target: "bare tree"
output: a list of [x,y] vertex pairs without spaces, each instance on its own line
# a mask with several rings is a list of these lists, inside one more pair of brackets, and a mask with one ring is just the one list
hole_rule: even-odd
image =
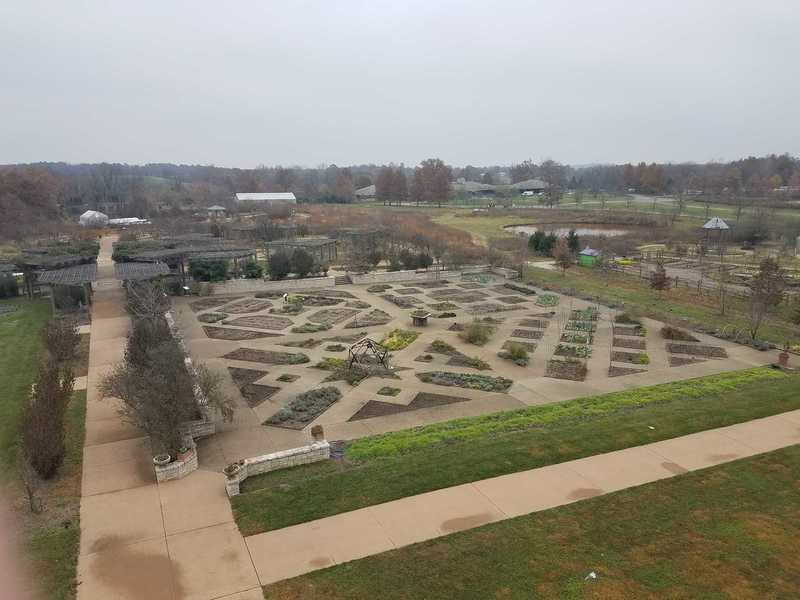
[[777,260],[770,258],[766,258],[761,262],[759,272],[750,283],[750,297],[749,308],[750,330],[751,339],[755,340],[763,320],[770,310],[782,301],[786,282]]
[[126,308],[132,317],[142,319],[152,319],[161,318],[170,309],[170,300],[161,282],[129,282],[126,287],[127,299],[127,304]]
[[573,256],[569,248],[568,242],[564,237],[560,237],[556,243],[552,253],[556,263],[562,269],[562,275],[566,275],[566,270],[573,266]]
[[650,275],[650,287],[659,291],[662,292],[669,288],[670,282],[662,261],[659,261],[654,272]]

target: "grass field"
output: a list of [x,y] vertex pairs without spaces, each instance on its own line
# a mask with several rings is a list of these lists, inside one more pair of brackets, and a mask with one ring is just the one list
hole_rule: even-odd
[[[729,324],[741,329],[747,329],[749,322],[747,315],[747,304],[746,300],[729,297],[725,316],[719,313],[717,295],[698,294],[694,291],[685,289],[672,289],[663,293],[651,289],[648,280],[620,273],[610,273],[608,281],[599,270],[575,266],[564,275],[559,272],[535,268],[526,269],[525,280],[539,286],[544,286],[573,295],[577,292],[593,296],[600,303],[621,306],[649,317],[679,326],[699,325],[708,328],[722,329]],[[779,345],[787,341],[800,341],[800,328],[788,320],[792,306],[785,302],[766,318],[759,332],[759,338],[771,341]]]
[[[388,600],[437,599],[551,599],[616,598],[794,599],[800,586],[800,557],[795,548],[800,535],[797,499],[800,476],[800,445],[774,452],[463,532],[316,572],[264,588],[267,600],[351,600],[377,597]],[[596,579],[586,577],[594,571]]]
[[[36,375],[39,357],[42,347],[40,332],[51,316],[51,309],[48,301],[19,300],[14,302],[19,308],[13,313],[0,317],[0,379],[5,387],[0,398],[0,475],[7,493],[15,500],[14,505],[19,507],[18,520],[27,548],[26,558],[31,564],[44,597],[48,599],[67,600],[75,598],[76,572],[79,537],[79,510],[83,452],[86,391],[75,392],[68,408],[65,422],[67,455],[58,475],[53,481],[44,483],[38,491],[46,509],[39,515],[28,513],[17,474],[17,457],[24,404]],[[76,370],[85,369],[85,364],[76,365]],[[83,358],[84,363],[88,361],[87,353]]]
[[800,379],[769,368],[758,368],[695,379],[425,426],[357,440],[346,448],[343,460],[332,460],[246,479],[242,494],[232,499],[234,515],[241,530],[246,536],[437,489],[652,442],[800,408]]

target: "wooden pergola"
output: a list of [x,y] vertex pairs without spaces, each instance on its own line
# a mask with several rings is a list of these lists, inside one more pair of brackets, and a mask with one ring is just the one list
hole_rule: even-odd
[[114,274],[115,278],[121,281],[143,281],[171,274],[169,266],[164,263],[136,262],[122,262],[114,264]]
[[83,290],[83,295],[86,305],[91,304],[92,291],[91,284],[97,280],[97,267],[96,263],[85,263],[63,268],[44,271],[38,274],[36,283],[39,285],[45,285],[49,287],[52,308],[55,312],[55,289],[60,286],[71,287],[79,287]]

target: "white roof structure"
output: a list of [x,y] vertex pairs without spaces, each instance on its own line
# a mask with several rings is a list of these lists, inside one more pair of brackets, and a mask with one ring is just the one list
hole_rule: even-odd
[[226,210],[225,207],[218,205],[214,205],[207,208],[208,211],[224,211]]
[[596,257],[600,256],[601,252],[597,250],[593,249],[589,246],[587,245],[580,253],[580,255],[595,257]]
[[238,202],[246,201],[255,202],[266,202],[270,203],[275,202],[279,202],[296,203],[296,196],[291,192],[274,192],[272,193],[236,193],[235,196]]
[[107,215],[98,211],[88,210],[79,216],[79,222],[81,226],[88,227],[104,226],[110,221]]
[[150,222],[148,220],[135,217],[128,217],[126,218],[117,218],[108,220],[108,224],[111,225],[123,226],[128,225],[149,224]]
[[707,222],[703,225],[703,229],[724,230],[728,230],[729,226],[725,222],[725,221],[718,217],[714,217]]
[[374,197],[376,194],[376,185],[370,185],[365,187],[355,190],[355,196],[360,197]]

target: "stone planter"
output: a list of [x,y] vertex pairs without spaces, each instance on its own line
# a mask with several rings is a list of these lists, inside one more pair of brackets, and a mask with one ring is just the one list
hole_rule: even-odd
[[324,440],[324,431],[322,425],[316,425],[311,428],[310,432],[312,437],[315,442],[319,442]]
[[242,469],[242,465],[238,463],[232,463],[227,466],[223,469],[223,473],[230,479],[236,479]]
[[779,360],[778,365],[784,368],[788,367],[789,354],[785,351],[784,351],[779,354],[778,358]]
[[195,449],[188,447],[183,447],[178,450],[176,458],[177,461],[186,461],[193,453]]
[[161,466],[165,466],[171,462],[171,456],[168,454],[158,454],[153,459],[153,464],[157,467]]

